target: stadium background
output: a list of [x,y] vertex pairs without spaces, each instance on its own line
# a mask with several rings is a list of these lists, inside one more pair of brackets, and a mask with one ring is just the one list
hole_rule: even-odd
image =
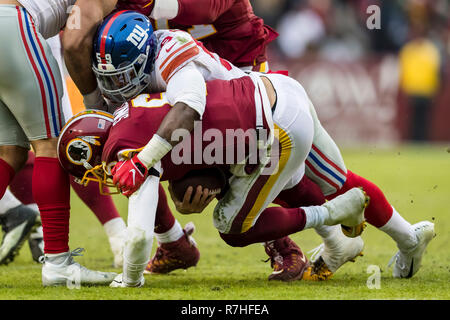
[[[379,1],[357,0],[251,0],[255,13],[261,17],[280,34],[280,38],[268,46],[271,69],[288,70],[291,76],[300,81],[311,97],[323,124],[340,145],[348,167],[378,184],[399,212],[411,223],[435,219],[437,236],[429,245],[422,269],[412,280],[394,279],[386,264],[397,249],[391,239],[371,226],[364,231],[365,255],[354,264],[346,264],[328,283],[309,283],[302,281],[289,284],[267,282],[270,269],[269,263],[260,263],[266,257],[261,246],[256,244],[245,248],[231,248],[221,241],[211,222],[212,203],[203,215],[182,216],[175,214],[182,224],[194,220],[198,230],[194,235],[203,256],[197,267],[186,271],[177,271],[168,276],[146,276],[146,286],[141,290],[127,289],[119,291],[108,288],[83,288],[77,291],[64,288],[42,288],[40,279],[41,265],[32,263],[28,249],[24,248],[12,265],[0,268],[0,299],[277,299],[450,299],[450,292],[448,288],[450,270],[448,197],[450,189],[450,64],[450,4],[448,0],[391,0]],[[82,264],[93,269],[117,271],[111,268],[112,258],[104,232],[95,217],[72,192],[70,244],[72,249],[81,246],[86,248],[86,256],[76,258]],[[424,140],[414,141],[413,136],[413,115],[410,96],[402,79],[402,60],[408,68],[421,70],[413,75],[413,82],[423,89],[432,87],[427,110],[431,118],[428,135]],[[439,64],[429,50],[415,61],[415,54],[401,58],[401,52],[417,32],[421,31],[431,52],[439,51]],[[292,236],[309,257],[308,251],[320,244],[320,239],[311,229]],[[366,285],[368,266],[381,266],[381,290],[370,290]],[[380,7],[381,29],[367,29],[368,7],[375,4]],[[74,112],[81,110],[82,100],[71,80],[67,80]],[[114,200],[126,220],[127,203],[125,197],[115,196]],[[429,74],[422,82],[420,75]]]

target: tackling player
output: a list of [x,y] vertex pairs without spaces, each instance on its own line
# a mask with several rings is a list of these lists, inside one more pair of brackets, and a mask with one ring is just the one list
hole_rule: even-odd
[[[246,143],[245,154],[240,153],[239,138],[231,143],[221,143],[216,152],[221,155],[211,163],[203,156],[198,160],[197,155],[204,155],[211,141],[202,140],[199,145],[193,133],[181,142],[182,162],[175,161],[181,149],[175,149],[151,167],[141,188],[129,198],[128,238],[124,258],[124,272],[113,281],[112,287],[138,287],[144,284],[143,272],[150,254],[158,193],[159,180],[175,180],[182,177],[190,170],[209,167],[228,168],[233,175],[229,181],[230,187],[214,209],[214,224],[228,245],[242,246],[284,237],[295,232],[325,224],[330,225],[342,223],[351,226],[359,224],[363,218],[363,209],[367,200],[362,190],[355,188],[343,195],[320,206],[296,208],[267,207],[283,189],[289,189],[301,182],[304,172],[304,163],[312,142],[314,124],[310,115],[305,92],[295,80],[283,76],[269,75],[265,77],[253,75],[229,81],[216,80],[208,82],[207,107],[203,115],[200,132],[204,134],[210,130],[215,130],[217,136],[225,139],[230,129],[256,133]],[[87,112],[74,117],[64,128],[59,141],[59,150],[70,150],[59,154],[64,167],[74,173],[79,169],[85,171],[84,179],[111,176],[140,150],[149,138],[153,136],[171,108],[167,93],[149,95],[143,94],[116,110],[114,119],[103,113]],[[93,157],[80,157],[78,169],[68,159],[81,153],[76,149],[91,150]],[[242,165],[243,161],[251,159],[255,151],[259,156],[255,166]],[[257,138],[263,130],[270,138],[263,143]],[[102,152],[102,163],[98,161],[98,152]],[[84,167],[94,167],[90,171]],[[311,192],[318,189],[305,189]],[[90,136],[97,137],[94,142]],[[314,193],[306,196],[316,197]],[[262,127],[258,126],[261,118]]]
[[252,8],[248,0],[123,0],[77,0],[75,5],[80,9],[72,13],[73,18],[84,22],[77,28],[66,28],[63,39],[67,67],[72,78],[84,97],[84,103],[87,108],[100,108],[104,106],[103,99],[94,75],[91,69],[91,57],[92,47],[95,30],[102,20],[114,10],[134,10],[151,17],[156,29],[178,28],[190,32],[193,38],[201,40],[210,51],[215,52],[235,65],[242,68],[263,72],[269,71],[265,50],[268,44],[279,35],[268,26],[264,24],[262,19],[254,15]]

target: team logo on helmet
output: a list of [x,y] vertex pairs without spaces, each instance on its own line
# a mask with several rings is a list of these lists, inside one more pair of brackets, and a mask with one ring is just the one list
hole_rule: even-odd
[[75,138],[70,141],[67,146],[66,151],[67,159],[71,162],[77,165],[82,165],[85,163],[89,162],[92,157],[92,149],[89,143],[80,138]]
[[[99,146],[102,144],[97,140],[101,138],[98,136],[79,136],[78,138],[92,145]],[[100,125],[100,121],[104,121],[102,122],[105,123],[105,120],[101,119],[99,121],[98,128],[100,129],[104,129],[104,125],[106,124],[103,124],[103,128],[100,128],[101,124]]]

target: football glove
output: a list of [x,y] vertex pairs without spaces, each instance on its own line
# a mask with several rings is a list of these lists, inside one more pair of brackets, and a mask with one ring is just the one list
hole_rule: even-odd
[[145,165],[139,159],[136,154],[132,159],[127,160],[118,162],[113,168],[111,172],[113,177],[113,183],[118,187],[122,194],[128,197],[132,195],[136,191],[137,191],[144,182],[148,175],[148,170]]

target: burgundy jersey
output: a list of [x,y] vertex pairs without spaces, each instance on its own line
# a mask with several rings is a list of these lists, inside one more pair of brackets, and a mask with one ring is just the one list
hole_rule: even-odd
[[[172,149],[161,161],[163,172],[161,180],[174,180],[182,178],[186,173],[192,170],[211,167],[218,167],[227,171],[230,164],[242,163],[248,155],[249,150],[255,150],[248,147],[255,144],[256,135],[250,134],[243,139],[234,139],[233,134],[242,137],[241,133],[254,133],[256,124],[255,87],[250,77],[243,77],[229,81],[221,80],[215,80],[207,82],[207,100],[205,112],[201,121],[190,135]],[[161,122],[172,106],[168,103],[163,93],[144,94],[137,97],[117,110],[114,115],[114,123],[103,151],[102,160],[109,164],[120,159],[119,154],[125,155],[127,151],[135,150],[144,147],[157,131]],[[245,148],[241,145],[244,140]]]
[[[207,49],[226,59],[238,67],[255,66],[267,61],[266,50],[267,45],[277,37],[278,33],[264,23],[262,18],[255,16],[249,0],[178,0],[179,6],[178,14],[174,19],[167,21],[153,21],[154,29],[180,29],[188,31],[196,39],[202,41]],[[145,0],[122,0],[118,2],[117,8],[121,10],[135,10],[149,16],[154,5],[148,5],[153,1]]]

